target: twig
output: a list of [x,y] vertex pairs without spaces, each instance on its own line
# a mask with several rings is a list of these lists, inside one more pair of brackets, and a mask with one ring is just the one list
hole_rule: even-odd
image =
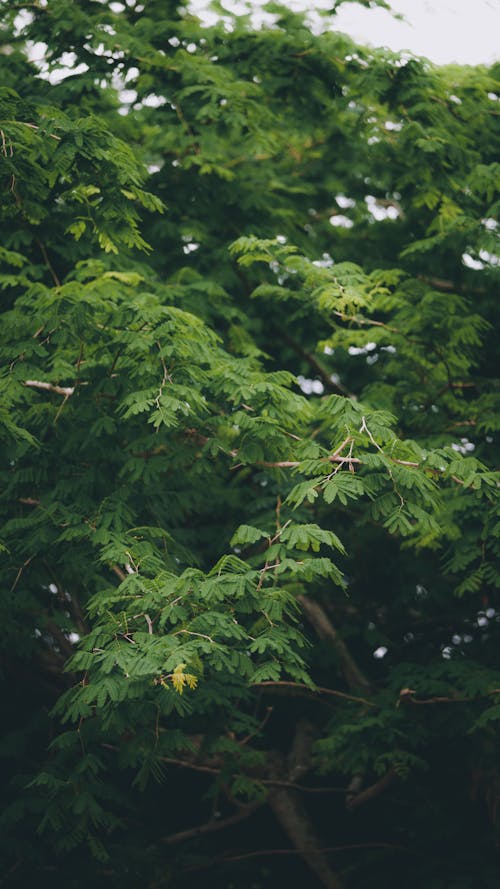
[[[25,126],[36,131],[39,131],[39,126],[31,123],[22,121],[15,120],[13,121],[6,121],[7,123],[11,123],[16,125]],[[46,134],[51,138],[57,141],[61,141],[61,137],[51,133]],[[28,5],[34,5],[32,4],[25,4]],[[37,6],[36,8],[41,8]]]
[[419,699],[414,696],[415,692],[411,689],[402,689],[400,692],[400,697],[397,703],[405,702],[417,705],[428,705],[446,703],[466,703],[480,701],[492,696],[500,695],[500,689],[494,689],[489,691],[482,695],[474,696],[451,697],[445,696],[434,696],[430,698],[423,699]]
[[172,757],[161,757],[161,761],[167,763],[174,765],[177,765],[183,768],[188,768],[195,771],[198,771],[216,775],[220,774],[221,769],[216,767],[200,764],[193,762]]
[[243,740],[239,742],[239,746],[241,747],[245,746],[248,742],[258,735],[265,726],[269,720],[273,712],[274,708],[273,706],[268,706],[264,717],[260,723],[254,731],[246,736]]
[[25,561],[21,566],[18,571],[12,587],[10,588],[10,592],[13,592],[17,585],[24,569],[28,566],[34,557],[32,556],[25,560]]
[[208,868],[220,864],[241,861],[253,858],[271,855],[303,855],[306,850],[309,855],[330,854],[346,851],[366,849],[385,849],[415,854],[407,847],[401,845],[381,842],[361,843],[327,847],[323,847],[316,850],[305,849],[279,849],[257,850],[230,856],[222,856],[209,862],[193,866],[187,869],[189,871]]
[[186,629],[182,629],[171,634],[175,636],[181,634],[185,634],[196,637],[203,638],[209,641],[210,643],[215,644],[214,639],[208,635],[192,631]]
[[289,689],[292,694],[295,689],[300,693],[305,692],[312,695],[320,694],[337,697],[343,699],[348,700],[371,707],[377,706],[373,701],[336,690],[318,686],[312,687],[291,681],[281,680],[268,680],[257,683],[252,687],[263,689]]
[[[347,792],[345,788],[337,787],[311,787],[290,781],[268,778],[255,777],[256,784],[268,787],[289,788],[303,793],[330,794],[332,793],[345,795]],[[171,757],[161,757],[161,761],[170,764],[209,774],[219,775],[222,769],[220,768]],[[117,750],[109,745],[103,744],[102,746],[110,749]]]

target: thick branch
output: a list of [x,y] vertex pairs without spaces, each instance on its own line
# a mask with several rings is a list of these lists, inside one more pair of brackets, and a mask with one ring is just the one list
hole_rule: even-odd
[[46,626],[48,631],[58,644],[62,654],[66,655],[66,658],[71,657],[74,653],[73,646],[69,640],[55,622],[50,619],[46,621]]
[[65,396],[66,399],[73,394],[75,390],[75,387],[63,387],[43,381],[29,380],[24,381],[24,386],[46,390]]
[[327,889],[343,889],[343,884],[339,877],[332,869],[328,861],[327,855],[323,850],[309,817],[303,809],[297,794],[293,790],[281,789],[273,792],[269,797],[269,804],[277,820],[286,833],[295,848],[296,853],[300,855],[321,883]]
[[290,783],[306,774],[312,767],[312,748],[315,736],[315,730],[313,725],[309,720],[303,719],[298,721],[292,745],[288,758],[288,776]]
[[319,604],[305,596],[301,595],[297,599],[302,605],[307,616],[320,638],[331,641],[337,654],[342,672],[348,685],[351,690],[361,689],[369,694],[372,690],[370,683],[356,663],[345,643],[339,636],[329,617]]

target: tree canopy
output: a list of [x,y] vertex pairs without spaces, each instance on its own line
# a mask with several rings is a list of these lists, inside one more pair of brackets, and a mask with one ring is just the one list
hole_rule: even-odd
[[196,887],[201,883],[249,889],[278,885],[367,889],[377,886],[440,889],[493,889],[498,883],[500,615],[498,567],[499,399],[496,365],[498,251],[500,67],[435,67],[426,59],[358,46],[335,28],[336,2],[319,28],[280,4],[269,3],[264,26],[217,6],[219,22],[209,28],[176,0],[37,0],[33,3],[3,1],[0,64],[0,243],[2,310],[0,561],[4,735],[0,747],[4,784],[0,837],[6,886]]

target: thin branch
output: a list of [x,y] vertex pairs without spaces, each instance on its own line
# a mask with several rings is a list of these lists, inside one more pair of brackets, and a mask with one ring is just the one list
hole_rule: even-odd
[[442,696],[434,696],[430,698],[422,699],[415,698],[415,692],[411,689],[402,689],[400,692],[400,697],[397,703],[398,705],[402,702],[418,705],[428,705],[446,703],[466,703],[475,702],[486,699],[493,696],[500,695],[500,689],[493,689],[482,695],[474,696],[458,696],[454,697]]
[[[269,778],[261,778],[259,777],[254,779],[257,784],[269,787],[287,788],[306,793],[321,794],[328,794],[332,793],[346,795],[346,788],[334,787],[310,787],[290,781]],[[171,757],[161,757],[161,761],[170,764],[177,765],[182,768],[187,768],[192,770],[216,775],[220,774],[221,768],[196,763],[189,761]],[[102,746],[109,749],[117,750],[109,745],[103,744]]]
[[204,765],[189,761],[171,757],[161,757],[161,761],[167,763],[190,769],[196,771],[198,771],[216,775],[220,774],[221,769],[220,768]]
[[46,248],[44,244],[41,240],[35,239],[40,249],[46,266],[49,271],[55,285],[55,286],[59,287],[61,286],[61,282],[58,276],[53,267],[48,255]]
[[307,693],[313,696],[317,694],[337,697],[343,699],[351,701],[371,707],[377,706],[374,702],[362,697],[356,696],[336,690],[318,686],[312,687],[291,681],[281,680],[272,681],[271,679],[266,681],[255,683],[253,687],[262,689],[290,691],[291,694],[296,693]]
[[269,720],[274,710],[274,706],[269,706],[266,708],[266,712],[262,720],[255,730],[251,733],[246,736],[243,740],[239,742],[239,746],[243,747],[251,740],[259,734],[265,726]]
[[[11,123],[16,125],[25,126],[33,130],[38,131],[40,126],[24,121],[15,120],[13,121],[6,121],[7,123]],[[57,136],[56,134],[48,133],[47,135],[51,138],[57,141],[61,141],[61,137]],[[35,7],[36,9],[42,8],[31,4],[23,4],[23,8],[26,5]]]
[[259,783],[272,787],[283,787],[292,789],[302,793],[323,794],[341,794],[345,796],[346,792],[345,788],[329,786],[330,787],[310,787],[306,785],[299,784],[292,781],[283,781],[272,779],[261,779]]
[[230,816],[223,819],[213,820],[201,825],[175,833],[161,839],[161,842],[170,845],[177,844],[210,833],[228,828],[252,815],[255,811],[263,805],[265,801],[259,801],[241,808]]
[[[219,865],[220,864],[237,862],[253,858],[266,856],[303,855],[306,850],[294,848],[296,849],[279,849],[257,850],[229,856],[224,856],[214,859],[210,862],[205,863],[188,868],[189,871],[203,869]],[[350,844],[337,846],[323,847],[316,850],[307,850],[308,854],[312,855],[317,854],[331,854],[346,851],[368,849],[384,849],[414,854],[409,848],[401,845],[381,842],[368,842],[366,843]]]
[[33,555],[26,559],[19,569],[16,576],[15,580],[10,589],[11,594],[16,587],[19,581],[23,571],[30,563],[34,557]]

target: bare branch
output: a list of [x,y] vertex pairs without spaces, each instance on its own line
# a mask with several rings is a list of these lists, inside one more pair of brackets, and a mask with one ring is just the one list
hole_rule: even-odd
[[160,840],[167,845],[174,845],[213,832],[223,830],[249,817],[255,811],[263,805],[265,801],[259,801],[241,808],[233,814],[223,819],[212,820],[204,824],[172,834]]
[[75,392],[75,387],[63,387],[43,381],[29,380],[24,381],[24,386],[46,390],[62,395],[66,398],[70,397]]
[[346,800],[346,807],[350,810],[355,809],[384,792],[397,778],[397,774],[394,768],[391,767],[383,777],[378,781],[364,790],[352,796]]
[[[253,858],[267,856],[277,856],[304,855],[304,849],[291,848],[289,849],[264,849],[241,853],[236,855],[224,856],[214,859],[212,861],[188,868],[189,871],[208,868],[220,864],[242,861]],[[367,843],[349,844],[336,846],[322,847],[315,852],[310,850],[309,855],[320,854],[330,854],[353,850],[374,849],[383,849],[415,854],[407,847],[396,844],[380,842],[365,842]]]
[[254,687],[266,690],[274,691],[272,690],[287,692],[292,695],[305,693],[309,696],[322,695],[332,696],[351,701],[371,707],[377,707],[374,702],[362,697],[356,696],[343,692],[319,686],[312,687],[291,681],[279,680],[274,681],[267,680],[259,683],[255,683]]
[[370,683],[356,663],[344,641],[339,635],[332,622],[322,607],[318,603],[303,595],[297,596],[297,600],[301,603],[308,618],[320,638],[331,641],[336,651],[342,672],[348,685],[351,690],[361,689],[369,693],[373,690]]

